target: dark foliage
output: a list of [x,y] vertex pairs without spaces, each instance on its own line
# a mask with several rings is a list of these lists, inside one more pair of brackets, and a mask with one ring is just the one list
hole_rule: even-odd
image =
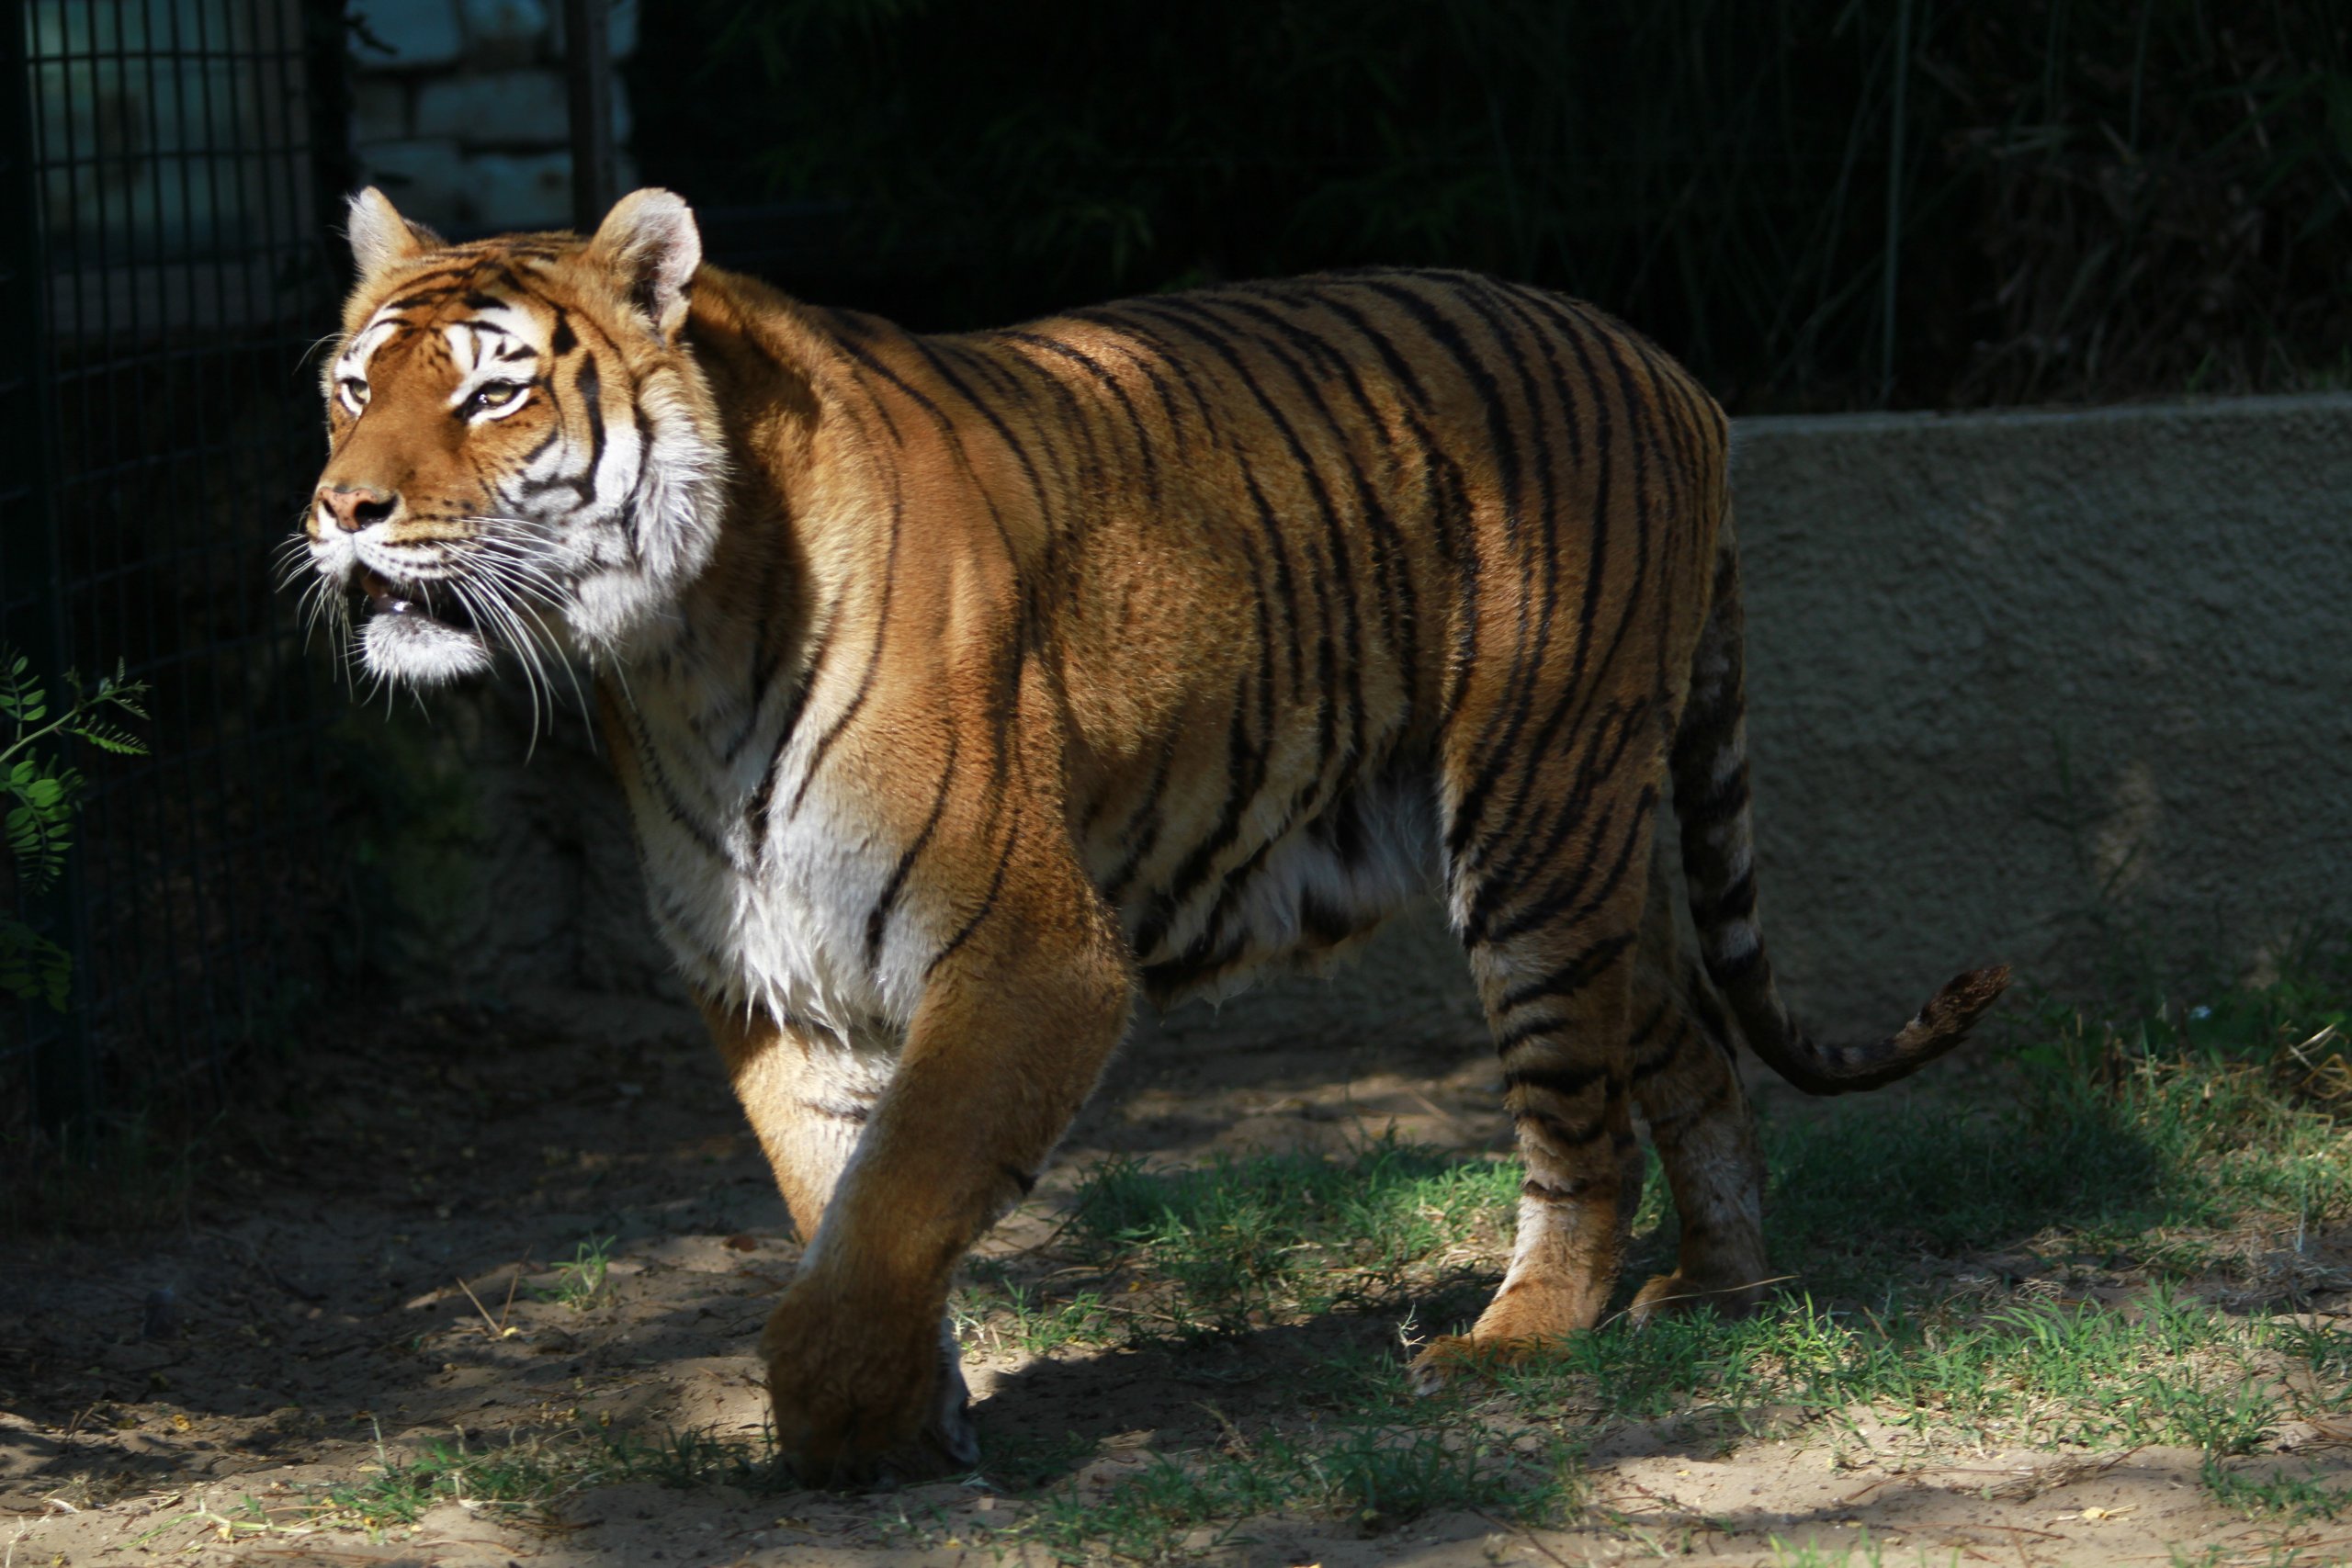
[[1046,0],[991,7],[934,0],[681,0],[651,20],[636,79],[644,173],[737,215],[717,246],[797,289],[941,327],[988,323],[1115,293],[1371,261],[1463,265],[1549,284],[1598,300],[1662,338],[1739,407],[2012,401],[2295,386],[2341,372],[2352,322],[2352,10],[2335,0],[2230,6],[2216,0],[1204,0],[1176,9],[1120,0]]

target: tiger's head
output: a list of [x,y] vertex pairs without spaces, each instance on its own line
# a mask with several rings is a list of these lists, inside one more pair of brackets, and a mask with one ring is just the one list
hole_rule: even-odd
[[687,204],[666,190],[640,190],[619,201],[592,238],[535,233],[452,245],[402,217],[372,187],[350,199],[348,230],[359,276],[324,374],[330,453],[293,550],[312,570],[313,611],[356,628],[356,649],[367,669],[390,681],[427,686],[488,670],[502,646],[540,672],[547,656],[617,657],[676,623],[679,594],[707,566],[715,544],[724,464],[710,389],[682,340],[701,244]]

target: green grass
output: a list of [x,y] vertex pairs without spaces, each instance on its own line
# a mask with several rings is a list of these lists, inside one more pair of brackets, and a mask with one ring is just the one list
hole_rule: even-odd
[[1556,1442],[1531,1455],[1464,1424],[1437,1424],[1424,1428],[1353,1425],[1318,1442],[1271,1435],[1239,1451],[1151,1457],[1135,1476],[1093,1492],[1062,1488],[1046,1493],[1035,1510],[1004,1534],[1006,1541],[1033,1540],[1067,1562],[1091,1561],[1096,1553],[1148,1562],[1168,1554],[1171,1540],[1207,1526],[1224,1541],[1253,1516],[1297,1510],[1331,1519],[1360,1534],[1378,1533],[1433,1512],[1457,1508],[1490,1511],[1527,1524],[1560,1523],[1581,1495],[1576,1451]]
[[611,1250],[617,1237],[605,1235],[592,1237],[578,1244],[573,1259],[554,1264],[555,1285],[537,1290],[544,1299],[554,1301],[582,1312],[610,1303],[615,1296],[610,1274]]
[[[1767,1123],[1774,1265],[1798,1276],[1763,1314],[1733,1323],[1699,1314],[1635,1331],[1612,1324],[1453,1397],[1414,1402],[1402,1392],[1399,1355],[1294,1369],[1311,1422],[1276,1414],[1219,1450],[1160,1454],[1139,1474],[1083,1494],[1066,1483],[1077,1454],[1026,1475],[1035,1507],[1000,1530],[1078,1562],[1088,1551],[1148,1560],[1202,1527],[1224,1530],[1254,1514],[1302,1510],[1373,1529],[1451,1506],[1530,1521],[1568,1517],[1587,1486],[1578,1455],[1616,1420],[1679,1421],[1732,1450],[1752,1434],[1871,1416],[1877,1441],[1973,1442],[2106,1451],[2162,1443],[2202,1450],[2213,1496],[2255,1517],[2330,1518],[2337,1497],[2311,1480],[2254,1472],[2245,1461],[2286,1418],[2343,1399],[2352,1374],[2352,1336],[2267,1315],[2300,1304],[2325,1270],[2307,1246],[2327,1224],[2352,1216],[2352,1145],[2337,1113],[2352,1107],[2342,981],[2293,978],[2111,1022],[2046,1005],[2030,1011],[1965,1103],[1861,1103]],[[1172,1170],[1108,1160],[1081,1182],[1044,1276],[979,1270],[958,1303],[972,1340],[1050,1355],[1226,1338],[1353,1312],[1450,1330],[1478,1305],[1505,1249],[1519,1173],[1510,1162],[1451,1159],[1387,1140],[1341,1159],[1283,1154]],[[1668,1258],[1675,1225],[1653,1179],[1625,1288]],[[1869,1546],[1844,1560],[1785,1549],[1785,1562],[1880,1561]],[[1539,1432],[1539,1459],[1506,1439]]]
[[374,1534],[414,1523],[438,1502],[457,1501],[544,1520],[556,1502],[594,1485],[640,1481],[684,1489],[726,1484],[755,1492],[790,1491],[796,1483],[777,1466],[772,1440],[726,1438],[700,1429],[673,1430],[650,1438],[583,1427],[499,1445],[471,1448],[463,1440],[430,1443],[406,1456],[394,1456],[380,1443],[368,1480],[321,1489],[309,1499],[310,1522],[354,1527]]
[[[975,1265],[954,1306],[969,1353],[1097,1364],[1105,1399],[1124,1380],[1122,1354],[1182,1349],[1159,1364],[1234,1385],[1215,1405],[1135,1409],[1154,1446],[1115,1457],[1102,1441],[1044,1429],[989,1430],[985,1470],[944,1503],[876,1503],[876,1528],[915,1542],[1033,1550],[1058,1562],[1165,1561],[1243,1546],[1274,1517],[1349,1534],[1380,1533],[1428,1514],[1468,1509],[1499,1523],[1614,1528],[1588,1455],[1624,1422],[1656,1423],[1698,1453],[1735,1454],[1755,1436],[1806,1430],[1892,1461],[1965,1446],[2114,1453],[2150,1444],[2199,1450],[2213,1500],[2278,1529],[2352,1514],[2352,1497],[2264,1452],[2270,1434],[2293,1416],[2340,1408],[2352,1390],[2352,1337],[2320,1320],[2280,1317],[2331,1277],[2314,1241],[2352,1216],[2352,1075],[2342,985],[2296,978],[2109,1022],[2046,1006],[2025,1016],[1999,1059],[1937,1102],[1845,1104],[1767,1123],[1773,1264],[1796,1276],[1760,1314],[1736,1322],[1696,1314],[1635,1330],[1619,1321],[1431,1400],[1408,1394],[1396,1325],[1447,1332],[1478,1309],[1506,1251],[1520,1174],[1512,1161],[1453,1157],[1380,1138],[1338,1158],[1277,1154],[1175,1170],[1110,1159],[1084,1175],[1053,1240],[1029,1255]],[[428,1449],[321,1503],[330,1516],[390,1526],[446,1496],[527,1511],[605,1480],[788,1488],[765,1445],[685,1432],[647,1440],[586,1428],[506,1450]],[[1668,1260],[1675,1220],[1653,1179],[1623,1290]],[[591,1240],[558,1270],[558,1298],[586,1305],[608,1289],[605,1243]],[[1774,1542],[1789,1565],[1908,1563],[1866,1540],[1840,1551]],[[961,1506],[983,1488],[996,1499],[987,1513]]]
[[1500,1162],[1459,1163],[1388,1139],[1373,1141],[1345,1162],[1298,1155],[1217,1160],[1206,1168],[1157,1173],[1129,1160],[1109,1160],[1087,1174],[1065,1233],[1069,1254],[1129,1281],[1156,1287],[1144,1305],[1125,1308],[1128,1337],[1230,1335],[1335,1310],[1388,1305],[1442,1277],[1449,1249],[1503,1237],[1521,1179],[1515,1165]]
[[1946,1306],[1892,1314],[1829,1312],[1802,1299],[1742,1322],[1722,1323],[1703,1314],[1667,1321],[1637,1332],[1613,1328],[1566,1341],[1553,1358],[1500,1376],[1503,1387],[1531,1408],[1572,1404],[1605,1416],[1645,1418],[1702,1412],[1745,1431],[1794,1411],[1828,1417],[1859,1406],[1878,1406],[1915,1432],[1958,1431],[1985,1441],[2111,1446],[2177,1442],[2223,1456],[2249,1451],[2279,1416],[2271,1383],[2286,1337],[2158,1288],[2134,1316],[2087,1307],[2014,1302],[1973,1316]]
[[2352,1509],[2352,1494],[2340,1485],[2324,1485],[2316,1473],[2256,1475],[2232,1469],[2217,1458],[2209,1458],[2203,1469],[2204,1484],[2222,1501],[2256,1518],[2278,1519],[2294,1523],[2337,1519]]

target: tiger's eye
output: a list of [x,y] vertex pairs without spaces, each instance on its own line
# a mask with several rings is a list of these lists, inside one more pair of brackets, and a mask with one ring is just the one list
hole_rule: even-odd
[[345,378],[339,382],[340,389],[348,402],[355,408],[364,406],[369,400],[370,389],[368,382],[356,378]]
[[511,403],[524,389],[520,383],[496,381],[484,384],[474,392],[471,400],[477,408],[496,408]]

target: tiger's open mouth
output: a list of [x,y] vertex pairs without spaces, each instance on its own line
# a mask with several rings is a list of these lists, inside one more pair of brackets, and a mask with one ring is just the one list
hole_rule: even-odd
[[412,617],[415,622],[478,637],[480,633],[473,617],[459,596],[447,586],[425,582],[397,582],[371,570],[362,570],[354,590],[356,596],[365,601],[370,618]]
[[356,620],[365,606],[365,620],[359,630],[359,646],[368,667],[385,677],[419,686],[433,686],[457,678],[488,673],[492,662],[492,645],[453,584],[446,582],[401,581],[364,568],[351,584]]

